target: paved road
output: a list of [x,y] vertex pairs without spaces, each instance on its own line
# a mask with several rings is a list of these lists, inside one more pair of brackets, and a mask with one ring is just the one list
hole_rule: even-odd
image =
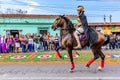
[[0,80],[85,80],[83,79],[90,80],[105,80],[109,79],[114,80],[119,80],[120,78],[120,65],[106,65],[103,71],[96,71],[96,69],[98,66],[97,64],[93,64],[89,70],[85,68],[85,65],[80,65],[82,64],[76,65],[75,71],[73,73],[69,73],[69,69],[70,65],[68,64],[55,64],[51,65],[53,64],[40,65],[36,64],[38,65],[33,64],[35,65],[28,64],[24,65],[21,64],[17,65],[19,64],[13,65],[8,64],[6,65],[0,65]]

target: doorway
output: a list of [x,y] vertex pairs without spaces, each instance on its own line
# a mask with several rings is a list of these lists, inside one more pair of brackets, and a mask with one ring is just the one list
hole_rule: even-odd
[[40,35],[41,34],[45,34],[43,33],[47,34],[47,30],[39,30]]
[[13,35],[14,38],[17,33],[19,36],[19,31],[17,30],[10,30],[10,34]]

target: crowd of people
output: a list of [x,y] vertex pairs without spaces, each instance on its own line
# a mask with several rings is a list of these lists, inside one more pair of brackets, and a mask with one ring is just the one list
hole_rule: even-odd
[[[38,35],[34,34],[30,34],[30,33],[25,35],[19,34],[21,35],[16,34],[15,37],[12,35],[8,35],[0,36],[0,53],[12,53],[16,52],[14,53],[25,52],[32,52],[47,51],[52,51],[56,49],[58,46],[59,48],[60,43],[59,45],[60,41],[58,40],[60,40],[60,36],[58,36],[57,32],[55,36],[53,36],[48,32],[49,33],[45,34],[46,33]],[[111,50],[115,49],[119,49],[120,47],[120,34],[116,35],[118,34],[110,34],[110,41],[108,45],[104,46],[105,49],[111,49]]]
[[16,52],[14,53],[25,52],[35,52],[42,51],[55,50],[59,45],[59,40],[60,38],[57,33],[55,34],[57,35],[53,36],[48,32],[49,33],[45,34],[46,33],[38,35],[34,34],[30,34],[30,33],[25,35],[19,34],[21,35],[16,34],[15,36],[11,35],[8,35],[0,36],[0,53],[12,53]]
[[108,45],[105,45],[109,47],[107,48],[112,50],[115,49],[119,49],[120,47],[120,34],[110,34],[110,41]]

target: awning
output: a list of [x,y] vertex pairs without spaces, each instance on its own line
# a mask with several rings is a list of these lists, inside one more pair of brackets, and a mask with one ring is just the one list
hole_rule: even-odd
[[102,33],[110,35],[108,34],[111,34],[111,30],[102,30]]
[[120,30],[113,30],[110,32],[120,32]]

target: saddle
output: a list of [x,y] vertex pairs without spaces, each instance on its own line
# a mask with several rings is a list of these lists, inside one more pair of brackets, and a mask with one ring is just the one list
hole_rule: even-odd
[[86,35],[83,33],[79,35],[80,39],[80,41],[84,41],[87,40]]

